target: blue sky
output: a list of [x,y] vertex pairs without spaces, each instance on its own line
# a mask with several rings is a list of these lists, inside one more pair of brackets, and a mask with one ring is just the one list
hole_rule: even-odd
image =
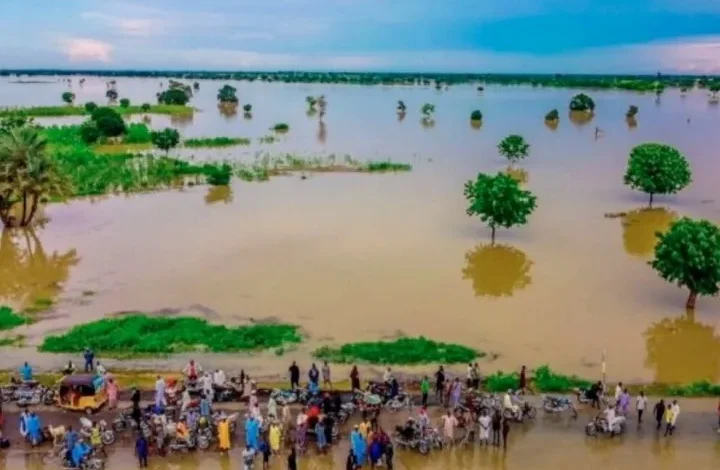
[[669,72],[720,73],[720,0],[287,0],[0,0],[3,27],[0,31],[0,68],[38,67],[238,70],[242,69],[377,70],[411,71],[644,73]]

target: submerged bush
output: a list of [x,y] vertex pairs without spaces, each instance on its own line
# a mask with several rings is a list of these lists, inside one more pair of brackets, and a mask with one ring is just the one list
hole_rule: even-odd
[[276,132],[287,132],[289,129],[289,125],[286,123],[277,123],[271,128]]
[[9,330],[26,323],[25,317],[14,312],[10,307],[4,306],[0,306],[0,330]]
[[556,373],[549,368],[546,364],[537,368],[534,374],[533,383],[536,390],[540,392],[563,393],[570,391],[576,388],[586,389],[590,387],[592,381],[580,378],[574,375],[570,376]]
[[230,137],[206,137],[204,138],[196,138],[186,139],[183,143],[184,146],[193,148],[200,147],[221,147],[239,145],[250,145],[251,141],[249,138],[240,137],[236,138]]
[[213,186],[221,186],[229,184],[232,174],[232,167],[226,163],[224,164],[207,164],[203,166],[203,173],[205,174],[207,183]]
[[593,112],[595,108],[595,104],[593,99],[589,96],[583,93],[575,95],[570,102],[569,107],[571,111],[580,111]]
[[233,352],[259,350],[275,348],[287,343],[299,343],[302,339],[296,325],[280,324],[263,324],[235,327],[227,327],[223,325],[213,325],[202,319],[186,317],[175,318],[153,317],[139,313],[116,318],[105,319],[77,326],[62,335],[46,337],[39,349],[46,352],[81,352],[88,346],[97,353],[136,354],[171,353],[200,350],[207,350],[213,352]]
[[633,118],[638,114],[639,110],[639,108],[635,105],[630,105],[627,112],[626,113],[626,117],[629,118]]
[[371,172],[408,171],[412,170],[412,165],[405,163],[400,163],[388,161],[372,161],[365,164],[364,171]]
[[466,346],[432,341],[423,337],[415,338],[402,338],[392,341],[367,342],[349,343],[336,348],[325,346],[314,351],[313,356],[319,359],[337,363],[344,363],[365,362],[377,364],[389,364],[406,365],[436,363],[452,364],[457,363],[466,363],[484,354]]
[[470,121],[481,121],[483,117],[482,113],[478,110],[473,110],[475,111],[472,111],[470,119],[472,120]]
[[545,115],[545,121],[555,121],[559,120],[559,113],[557,109],[554,109],[550,111]]

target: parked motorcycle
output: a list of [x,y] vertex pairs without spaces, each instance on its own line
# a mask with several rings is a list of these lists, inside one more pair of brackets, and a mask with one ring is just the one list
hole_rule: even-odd
[[522,422],[526,417],[533,420],[536,416],[536,409],[531,405],[527,402],[523,402],[516,409],[506,408],[503,411],[503,416],[507,419],[513,420],[517,422]]
[[[112,445],[115,441],[115,434],[113,430],[109,428],[105,420],[99,420],[97,423],[100,433],[101,439],[103,444],[107,446]],[[91,435],[93,427],[93,423],[88,419],[84,417],[80,418],[81,425],[80,432],[84,437],[89,439]]]
[[548,413],[561,413],[566,411],[571,410],[573,418],[577,418],[578,414],[577,410],[573,403],[570,399],[566,397],[544,396],[543,399],[543,409]]
[[616,417],[611,428],[605,418],[601,414],[589,422],[586,428],[586,434],[589,436],[594,436],[601,434],[620,435],[624,433],[626,426],[626,419],[622,416]]
[[298,393],[294,390],[286,390],[276,389],[272,391],[270,396],[275,399],[278,405],[293,404],[298,401]]
[[410,395],[405,393],[400,393],[395,397],[387,401],[385,405],[386,409],[391,412],[396,412],[401,410],[404,408],[412,408],[412,403]]

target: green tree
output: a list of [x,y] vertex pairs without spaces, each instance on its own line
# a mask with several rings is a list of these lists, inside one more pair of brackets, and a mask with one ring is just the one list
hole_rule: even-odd
[[626,113],[626,117],[629,118],[633,118],[638,114],[639,110],[639,108],[635,105],[630,105],[627,112]]
[[720,91],[720,81],[714,81],[710,84],[709,89],[710,93],[711,91],[711,101],[715,101],[718,100],[718,96],[717,96]]
[[483,117],[482,112],[479,110],[475,110],[471,112],[471,116],[470,117],[471,121],[482,121]]
[[397,113],[404,114],[406,111],[406,106],[403,100],[398,100],[396,109]]
[[84,108],[88,114],[89,113],[92,114],[98,107],[98,105],[96,103],[92,102],[87,102],[86,104],[85,102]]
[[521,189],[517,181],[505,173],[499,173],[495,176],[479,173],[476,180],[466,182],[464,189],[465,196],[469,204],[466,211],[469,216],[479,216],[481,220],[489,225],[491,229],[491,242],[495,242],[495,232],[497,227],[509,228],[515,225],[525,225],[529,216],[536,208],[536,197],[529,191]]
[[[6,227],[27,226],[32,222],[41,201],[50,198],[64,198],[71,194],[71,187],[69,179],[59,171],[57,163],[47,152],[47,142],[36,127],[15,128],[0,136],[0,219]],[[14,205],[19,205],[19,211],[13,211]]]
[[545,115],[545,121],[550,121],[550,122],[559,120],[559,113],[557,109],[554,109],[550,111]]
[[217,100],[222,104],[231,104],[235,105],[239,102],[237,95],[236,96],[237,89],[230,85],[226,84],[219,90],[217,96]]
[[243,109],[244,113],[249,114],[252,112],[252,105],[250,104],[245,104],[244,106],[243,104]]
[[129,107],[131,103],[129,99],[125,98],[121,98],[119,103],[121,107],[126,108],[128,108]]
[[180,136],[177,130],[172,128],[166,128],[161,131],[153,131],[151,134],[151,140],[154,146],[162,150],[166,151],[168,155],[170,150],[178,145],[180,140]]
[[106,96],[110,102],[115,102],[119,96],[117,91],[113,88],[111,88],[106,91]]
[[511,165],[517,161],[528,157],[530,153],[530,146],[521,135],[509,135],[502,140],[498,146],[498,150],[501,155],[508,159]]
[[421,109],[421,113],[423,114],[424,119],[431,119],[435,111],[435,105],[428,103],[424,103]]
[[317,99],[313,96],[306,96],[306,103],[308,107],[308,111],[311,112],[317,111],[316,110]]
[[576,95],[572,98],[570,102],[569,107],[571,111],[575,111],[594,112],[595,107],[595,103],[593,99],[589,96],[585,94],[581,93]]
[[91,118],[96,124],[101,134],[106,137],[117,137],[126,133],[126,126],[125,122],[117,111],[108,107],[98,107],[92,114]]
[[33,118],[24,113],[19,113],[0,118],[0,135],[8,133],[13,129],[27,127],[36,127],[36,125]]
[[62,93],[62,100],[69,105],[71,105],[74,101],[76,97],[74,93],[67,91],[69,92],[66,92]]
[[89,119],[82,124],[80,128],[80,134],[83,141],[88,144],[93,144],[97,142],[102,136],[102,135],[95,121],[91,119]]
[[655,258],[650,263],[662,278],[689,290],[689,294],[686,304],[686,309],[694,309],[696,301],[698,295],[713,296],[717,295],[720,289],[720,228],[705,219],[697,221],[687,218],[682,218],[671,224],[667,232],[657,235],[659,241],[655,247]]
[[691,180],[691,171],[687,159],[676,149],[669,145],[654,143],[646,143],[634,147],[631,151],[624,179],[624,183],[634,189],[638,189],[650,195],[649,206],[652,207],[654,194],[675,194],[690,184]]
[[148,103],[144,103],[141,105],[141,109],[143,112],[147,112],[151,110],[152,106]]
[[185,106],[188,103],[190,98],[186,92],[182,89],[178,88],[169,88],[169,89],[157,94],[158,101],[160,104],[175,105]]

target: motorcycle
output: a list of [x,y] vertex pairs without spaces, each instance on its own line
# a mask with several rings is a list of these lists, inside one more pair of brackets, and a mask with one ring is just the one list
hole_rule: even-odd
[[536,416],[536,410],[533,406],[526,402],[524,402],[517,407],[517,409],[505,408],[503,411],[503,415],[505,419],[509,419],[518,422],[522,422],[526,417],[533,420]]
[[278,405],[288,405],[293,404],[297,402],[299,398],[297,392],[293,390],[288,390],[274,389],[270,396],[276,401]]
[[409,394],[404,393],[400,393],[395,397],[388,400],[385,405],[387,410],[391,412],[395,412],[399,411],[404,408],[412,408],[412,402]]
[[132,417],[132,410],[123,410],[113,422],[112,426],[113,430],[117,433],[121,433],[126,431],[133,430],[137,428],[137,424]]
[[343,403],[336,417],[340,425],[346,423],[350,416],[355,414],[357,410],[357,406],[353,403]]
[[19,407],[32,406],[40,405],[42,403],[48,405],[52,405],[55,400],[55,393],[54,391],[35,382],[26,382],[28,383],[23,383],[14,390],[13,393],[12,399],[14,399]]
[[545,396],[543,399],[543,408],[546,413],[561,413],[566,411],[571,410],[573,417],[577,418],[578,414],[577,409],[569,398],[564,397]]
[[[100,433],[101,438],[103,445],[108,446],[114,444],[115,440],[115,434],[113,430],[109,428],[105,420],[101,420],[97,422]],[[88,419],[84,417],[80,417],[81,426],[80,433],[86,438],[90,438],[92,431],[93,427],[93,423]]]
[[402,426],[396,426],[396,430],[394,438],[395,443],[399,448],[410,449],[418,452],[422,455],[426,455],[430,452],[432,445],[427,436],[423,436],[421,429],[415,426],[412,439],[405,436],[404,429]]
[[626,419],[622,416],[616,417],[610,429],[609,424],[605,418],[600,415],[591,420],[586,427],[586,434],[589,436],[595,436],[599,434],[621,435],[624,433],[626,426]]

